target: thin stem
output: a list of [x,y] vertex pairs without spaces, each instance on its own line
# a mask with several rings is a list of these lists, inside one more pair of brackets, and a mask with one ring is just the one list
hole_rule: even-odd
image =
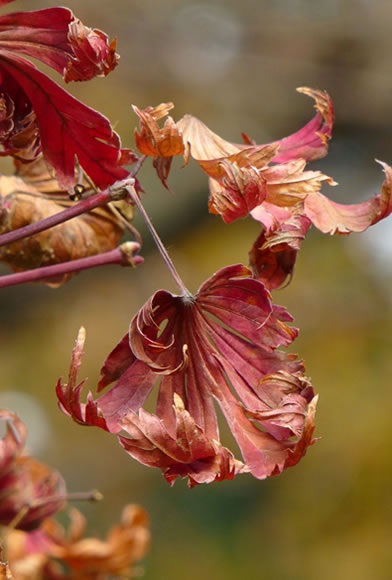
[[67,262],[3,276],[0,277],[0,288],[23,284],[29,282],[33,282],[83,270],[105,265],[118,264],[125,266],[135,266],[143,262],[143,257],[133,254],[141,248],[136,242],[126,242],[113,250],[103,253]]
[[101,501],[104,497],[102,493],[95,489],[87,492],[75,492],[66,494],[65,499],[68,501],[93,501],[91,502]]
[[61,494],[39,498],[35,500],[30,504],[26,506],[27,510],[35,509],[42,506],[45,506],[50,503],[55,503],[71,501],[89,501],[93,502],[102,501],[104,495],[96,489],[88,491],[84,492],[80,492],[66,493],[62,495]]
[[126,229],[133,235],[136,242],[142,247],[143,243],[142,237],[135,227],[127,220],[115,206],[115,205],[111,203],[111,204],[107,205],[110,210]]
[[16,529],[17,527],[28,513],[32,510],[45,506],[51,503],[57,503],[71,501],[90,501],[95,502],[103,500],[103,494],[97,490],[91,490],[86,492],[81,492],[67,493],[63,495],[56,495],[38,498],[22,507],[19,511],[7,526],[10,529]]
[[135,165],[129,176],[133,178],[136,177],[136,176],[147,157],[146,155],[142,155],[138,160]]
[[177,285],[184,296],[192,297],[192,295],[184,284],[175,267],[169,255],[151,221],[133,185],[126,185],[126,189],[138,208],[144,219],[157,246],[160,253]]
[[25,505],[27,506],[23,506],[20,510],[7,526],[11,529],[15,529],[18,525],[23,519],[26,515],[30,509],[30,506]]

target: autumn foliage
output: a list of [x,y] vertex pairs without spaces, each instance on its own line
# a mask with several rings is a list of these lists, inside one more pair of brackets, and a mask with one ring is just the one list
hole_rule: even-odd
[[[333,104],[326,91],[304,88],[297,89],[313,99],[316,113],[298,132],[271,143],[259,144],[243,133],[243,143],[230,143],[189,113],[176,121],[169,114],[175,105],[166,103],[141,109],[132,105],[139,123],[135,130],[136,152],[123,147],[108,119],[79,101],[39,70],[28,58],[37,59],[61,75],[67,83],[107,76],[118,64],[116,44],[101,31],[85,27],[66,7],[0,15],[0,155],[13,158],[15,174],[0,176],[0,259],[17,274],[2,277],[4,286],[38,279],[55,287],[68,281],[77,262],[81,269],[106,264],[138,265],[141,239],[131,222],[136,211],[141,212],[179,289],[178,295],[159,288],[130,320],[124,336],[104,360],[97,389],[83,394],[84,380],[78,380],[87,331],[81,327],[73,352],[67,381],[59,380],[56,389],[60,409],[80,425],[99,427],[115,437],[128,455],[147,466],[159,468],[168,484],[185,477],[189,486],[220,481],[248,473],[261,481],[299,463],[313,443],[317,399],[303,361],[287,349],[299,334],[286,307],[276,304],[271,293],[293,277],[297,253],[311,226],[331,235],[360,232],[392,213],[392,169],[381,162],[386,177],[379,193],[365,202],[346,206],[330,200],[321,190],[337,185],[333,178],[307,165],[327,155],[334,122]],[[63,477],[24,452],[25,425],[14,413],[2,410],[0,416],[6,425],[6,433],[0,443],[0,524],[10,528],[5,543],[10,567],[1,569],[15,578],[110,578],[112,574],[131,576],[133,563],[143,557],[148,545],[147,517],[141,507],[126,506],[121,521],[110,530],[106,540],[84,538],[85,518],[72,509],[68,531],[51,517],[68,503]],[[240,218],[260,222],[260,233],[249,249],[248,264],[226,265],[204,282],[194,295],[187,290],[143,208],[139,170],[149,158],[161,183],[167,189],[173,157],[183,157],[183,172],[193,159],[208,178],[207,209],[228,224]],[[218,415],[222,415],[234,438],[228,441],[220,434]],[[130,247],[118,246],[125,231],[134,237]],[[152,413],[144,404],[154,392],[156,403]]]

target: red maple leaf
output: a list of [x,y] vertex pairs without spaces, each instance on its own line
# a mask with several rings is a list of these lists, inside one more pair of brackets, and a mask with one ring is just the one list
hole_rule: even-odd
[[36,58],[62,74],[65,80],[87,80],[97,76],[104,76],[116,66],[118,58],[115,52],[115,43],[110,43],[103,32],[86,28],[67,8],[52,8],[44,10],[16,13],[0,16],[0,82],[1,86],[0,121],[6,116],[9,126],[0,128],[0,140],[5,154],[28,160],[37,156],[41,149],[49,164],[54,167],[60,185],[65,189],[72,187],[75,180],[75,165],[76,159],[98,187],[104,188],[129,174],[121,165],[122,158],[119,137],[113,130],[108,120],[99,113],[83,104],[42,73],[30,62],[15,52]]
[[[299,461],[312,441],[314,406],[312,388],[303,374],[303,365],[296,356],[277,349],[292,343],[298,331],[287,324],[292,318],[283,307],[272,305],[269,293],[259,281],[252,279],[250,271],[240,264],[222,269],[203,284],[195,296],[187,295],[177,296],[163,290],[156,292],[132,320],[129,332],[108,357],[103,367],[99,391],[112,382],[117,381],[106,393],[93,402],[90,394],[88,404],[80,404],[80,388],[76,380],[80,357],[71,364],[69,385],[57,386],[62,408],[78,422],[100,426],[119,435],[120,442],[127,452],[144,464],[161,468],[170,484],[179,476],[188,476],[190,485],[232,478],[237,473],[250,471],[254,476],[261,479],[278,473]],[[215,403],[219,406],[242,452],[242,461],[235,459],[233,453],[220,442]],[[158,389],[156,415],[141,409],[155,385]],[[77,349],[80,354],[83,340]],[[89,408],[91,420],[86,416]]]

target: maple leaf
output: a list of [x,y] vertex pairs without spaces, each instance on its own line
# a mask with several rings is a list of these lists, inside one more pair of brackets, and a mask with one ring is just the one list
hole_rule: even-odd
[[[190,115],[186,115],[176,123],[169,117],[163,128],[159,129],[156,121],[167,114],[173,104],[162,104],[155,108],[150,107],[142,111],[134,107],[141,121],[140,133],[136,133],[138,147],[144,154],[154,156],[156,161],[160,158],[158,172],[165,186],[172,155],[184,155],[187,162],[190,153],[209,177],[210,198],[209,207],[211,213],[220,214],[225,222],[229,223],[250,214],[264,225],[265,235],[269,236],[268,227],[264,222],[267,212],[280,213],[276,210],[271,210],[272,205],[290,210],[284,213],[284,221],[294,216],[302,215],[304,223],[308,218],[319,229],[326,233],[348,233],[361,231],[390,214],[392,204],[390,200],[391,181],[387,164],[382,164],[387,176],[380,195],[360,204],[345,205],[332,202],[320,192],[322,184],[337,185],[332,179],[318,171],[308,171],[305,164],[326,155],[334,121],[334,112],[331,100],[326,92],[303,87],[298,91],[314,99],[317,113],[303,128],[289,136],[265,145],[257,145],[248,137],[244,135],[244,144],[231,143],[213,132],[198,119]],[[274,233],[278,235],[280,220],[275,217]],[[282,225],[284,234],[286,226]],[[275,257],[269,256],[272,262]]]
[[46,518],[64,507],[65,484],[61,476],[34,458],[23,453],[26,437],[26,428],[24,424],[15,414],[5,410],[0,410],[0,421],[6,422],[6,433],[0,441],[0,495],[2,499],[0,503],[0,523],[7,526],[15,519],[15,527],[24,530],[30,530],[36,528]]
[[[187,295],[177,296],[163,290],[156,292],[132,320],[129,332],[107,358],[102,369],[99,392],[115,380],[117,382],[93,402],[90,393],[87,405],[80,402],[80,385],[76,379],[81,357],[74,352],[68,385],[57,384],[62,408],[79,423],[97,425],[99,416],[104,422],[101,427],[119,435],[119,441],[128,453],[144,464],[161,468],[167,481],[173,483],[177,477],[188,477],[190,486],[233,478],[235,474],[249,472],[261,479],[279,473],[299,460],[312,440],[310,434],[313,430],[313,391],[303,374],[303,364],[293,355],[277,349],[281,346],[288,346],[297,335],[297,330],[286,324],[293,320],[284,308],[272,304],[269,293],[259,281],[251,278],[251,272],[241,264],[222,269],[203,284],[195,296]],[[218,425],[214,401],[218,404],[241,450],[242,461],[235,458],[232,452],[220,442]],[[141,408],[156,385],[159,391],[154,415]],[[94,409],[90,420],[87,416],[87,408]]]
[[2,90],[0,106],[0,141],[4,148],[3,155],[11,155],[28,161],[35,158],[42,151],[48,163],[54,168],[61,187],[68,190],[74,184],[76,159],[98,187],[104,188],[127,176],[128,172],[120,166],[122,159],[120,140],[105,117],[77,100],[42,73],[30,62],[14,52],[36,58],[62,74],[65,80],[87,80],[97,76],[104,76],[114,68],[118,60],[115,50],[115,43],[109,44],[107,36],[100,31],[87,28],[66,8],[52,8],[43,10],[16,13],[0,16],[0,79]]
[[335,184],[332,180],[318,171],[303,171],[307,162],[324,156],[327,152],[333,124],[333,107],[327,93],[310,89],[298,89],[302,92],[314,98],[319,112],[307,125],[293,135],[266,145],[257,145],[248,137],[244,135],[245,144],[237,144],[226,141],[212,131],[198,119],[190,115],[186,115],[175,124],[181,133],[184,143],[189,143],[191,156],[197,161],[210,178],[210,195],[209,208],[212,213],[220,214],[226,223],[245,217],[256,207],[266,200],[281,206],[292,205],[308,193],[319,190],[323,181]]
[[217,441],[207,437],[184,406],[182,399],[174,392],[173,399],[173,408],[176,422],[175,431],[170,433],[167,429],[164,422],[157,416],[140,409],[139,413],[127,413],[120,422],[122,428],[129,436],[119,436],[119,442],[130,455],[145,465],[162,469],[165,478],[168,483],[173,484],[178,477],[188,477],[189,488],[204,483],[209,483],[226,479],[233,479],[236,474],[245,471],[243,463],[235,459],[232,453]]
[[[200,165],[210,178],[210,211],[221,215],[227,223],[249,214],[262,223],[265,239],[256,241],[251,251],[251,265],[255,272],[261,269],[255,264],[263,259],[270,269],[274,266],[279,269],[276,259],[281,260],[283,269],[271,284],[270,288],[277,287],[286,279],[283,270],[290,274],[294,265],[296,252],[299,248],[298,242],[303,239],[310,222],[324,233],[341,234],[364,231],[369,226],[388,216],[392,210],[392,170],[387,164],[380,162],[386,175],[380,194],[362,203],[346,205],[333,202],[320,192],[322,184],[337,185],[332,179],[318,171],[306,171],[306,163],[322,157],[327,154],[334,118],[333,104],[326,92],[303,87],[298,90],[314,99],[318,113],[310,122],[294,134],[266,145],[257,145],[248,137],[244,136],[245,146],[226,141],[212,131],[199,120],[189,115],[185,116],[176,123],[184,141],[189,143],[191,155]],[[275,253],[282,250],[282,243],[287,240],[288,228],[292,230],[289,246],[286,253],[276,257],[269,252],[258,253],[258,249],[274,248]],[[261,276],[260,280],[266,282],[267,278]],[[273,230],[274,242],[270,239]],[[293,228],[293,220],[298,223]],[[292,235],[297,227],[297,235]]]
[[285,222],[290,216],[299,215],[310,220],[312,224],[324,233],[335,234],[349,234],[353,232],[362,232],[372,225],[390,215],[392,211],[392,168],[385,163],[379,161],[385,173],[385,178],[379,194],[374,195],[374,197],[358,204],[340,204],[330,200],[315,188],[306,192],[301,196],[294,195],[287,205],[279,212],[280,208],[273,208],[273,203],[280,205],[276,198],[272,197],[268,199],[268,203],[264,202],[250,212],[252,217],[261,223],[268,232],[270,221],[275,218],[275,231],[280,227],[277,223]]
[[148,549],[150,537],[147,514],[141,507],[129,503],[123,510],[120,522],[112,526],[104,540],[94,537],[85,537],[86,521],[83,515],[75,508],[69,510],[70,523],[67,529],[51,518],[47,518],[39,529],[28,533],[20,531],[12,531],[7,535],[6,546],[10,567],[16,578],[52,578],[58,580],[72,577],[81,580],[115,577],[130,577],[134,563],[140,560]]
[[[183,155],[185,160],[185,166],[189,159],[189,147],[183,141],[181,134],[172,118],[167,113],[174,107],[173,103],[162,103],[156,107],[148,107],[142,110],[132,104],[133,110],[139,118],[140,124],[139,131],[135,128],[135,138],[136,146],[143,155],[153,156],[153,165],[164,187],[168,189],[167,181],[171,166],[173,156],[178,155]],[[167,118],[162,128],[160,128],[157,121],[167,116]]]
[[304,202],[304,212],[318,229],[325,233],[334,234],[348,234],[352,232],[361,232],[365,230],[370,226],[390,215],[392,211],[392,168],[385,163],[379,161],[385,174],[385,178],[379,194],[376,194],[373,198],[357,204],[340,204],[330,200],[319,192],[308,196]]

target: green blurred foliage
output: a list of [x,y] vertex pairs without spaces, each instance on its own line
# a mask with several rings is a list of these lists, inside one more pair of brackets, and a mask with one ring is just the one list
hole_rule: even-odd
[[[106,500],[96,505],[77,505],[87,514],[92,532],[104,533],[117,518],[125,502],[139,502],[151,513],[152,547],[144,565],[146,580],[180,580],[257,578],[261,580],[347,580],[388,580],[392,577],[391,520],[392,459],[389,448],[392,362],[390,355],[392,328],[389,256],[380,270],[377,255],[390,245],[390,237],[367,249],[359,236],[331,238],[312,231],[300,254],[293,281],[287,288],[274,292],[274,301],[287,306],[302,332],[293,347],[305,361],[316,391],[320,393],[316,435],[319,439],[300,464],[282,475],[261,483],[246,475],[235,480],[188,490],[183,481],[169,488],[158,471],[150,470],[131,460],[109,434],[75,425],[57,409],[54,387],[59,376],[66,375],[73,345],[80,324],[87,328],[86,356],[81,372],[94,390],[102,361],[126,331],[133,314],[158,287],[176,291],[173,283],[140,223],[146,243],[144,264],[136,270],[109,268],[81,274],[57,290],[35,285],[2,290],[0,320],[2,387],[0,403],[12,404],[29,426],[33,452],[65,475],[70,491],[99,488]],[[325,2],[246,0],[240,3],[114,0],[109,4],[74,0],[68,4],[86,23],[118,36],[122,64],[110,77],[68,89],[115,121],[126,145],[130,144],[135,120],[131,117],[130,103],[145,106],[173,99],[180,115],[188,111],[200,116],[225,137],[235,140],[243,129],[259,141],[276,138],[296,129],[310,117],[311,104],[293,93],[295,86],[307,84],[327,89],[332,94],[339,115],[329,159],[317,165],[344,184],[330,193],[334,198],[352,202],[361,200],[378,190],[383,176],[372,160],[375,155],[391,162],[391,130],[390,75],[384,75],[387,54],[392,51],[387,23],[392,14],[390,3],[379,1],[377,13],[370,2]],[[177,160],[170,181],[172,192],[164,191],[150,167],[143,168],[141,179],[147,191],[145,201],[187,286],[194,290],[217,269],[229,263],[247,262],[247,254],[259,230],[251,219],[225,226],[217,216],[207,216],[207,182],[196,166],[181,169]],[[242,25],[240,48],[225,74],[216,78],[180,77],[170,66],[165,45],[177,38],[187,41],[174,27],[185,8],[201,7],[208,12],[209,6]],[[54,1],[24,2],[16,0],[15,10],[57,5]]]

